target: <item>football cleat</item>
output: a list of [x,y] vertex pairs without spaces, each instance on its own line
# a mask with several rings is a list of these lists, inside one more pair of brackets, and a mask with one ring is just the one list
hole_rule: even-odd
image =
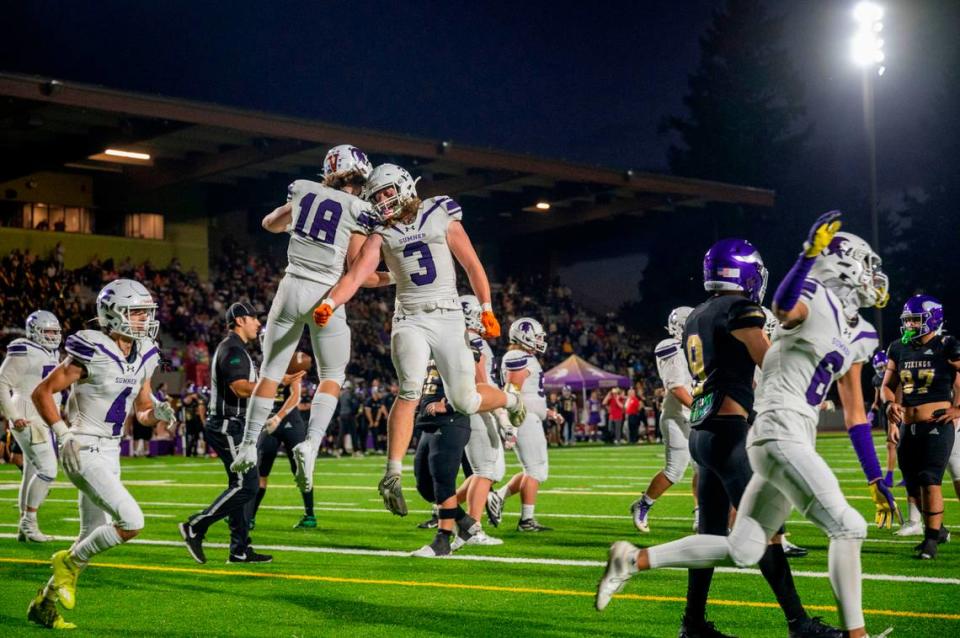
[[66,549],[54,553],[52,557],[53,585],[60,601],[64,608],[71,610],[76,606],[76,595],[77,581],[81,568],[70,555],[70,551]]
[[387,473],[381,480],[378,485],[378,489],[383,500],[387,510],[394,514],[402,517],[408,515],[408,510],[402,493],[401,478],[401,474],[391,474]]
[[785,556],[793,558],[798,558],[808,556],[808,550],[792,543],[785,538],[782,538],[781,543]]
[[292,452],[296,467],[295,478],[295,483],[301,492],[308,492],[313,489],[313,479],[316,456],[313,452],[312,445],[305,441],[293,447]]
[[490,491],[487,497],[486,510],[490,524],[495,527],[499,527],[502,517],[504,503],[504,499],[495,491]]
[[553,528],[541,525],[535,518],[531,518],[520,520],[517,527],[517,531],[524,532],[538,532],[553,531]]
[[625,541],[617,541],[610,546],[608,560],[604,574],[598,584],[595,600],[595,608],[599,611],[603,611],[608,605],[614,595],[622,591],[626,583],[636,571],[632,566],[631,556],[638,548]]
[[268,563],[272,562],[272,556],[255,552],[250,546],[245,551],[239,554],[230,554],[226,562],[229,563]]
[[678,638],[734,638],[734,637],[723,633],[716,629],[714,623],[703,620],[693,624],[691,621],[683,620],[678,634]]
[[310,529],[317,528],[317,520],[315,516],[303,515],[297,524],[294,525],[294,529]]
[[437,514],[433,514],[430,519],[423,521],[416,526],[420,529],[436,529],[438,526],[439,519]]
[[511,425],[515,427],[520,427],[523,423],[526,417],[527,411],[520,394],[519,388],[516,385],[508,383],[504,389],[505,392],[516,397],[516,403],[515,407],[511,409],[507,409]]
[[630,509],[636,529],[641,532],[649,532],[649,527],[647,519],[651,506],[646,503],[641,496],[641,498],[636,500],[631,506]]
[[42,533],[38,528],[35,522],[31,523],[22,518],[18,530],[17,542],[25,542],[44,543],[54,540],[53,536]]
[[924,560],[932,560],[936,558],[938,548],[938,544],[937,540],[931,539],[926,539],[914,549],[918,552],[917,558]]
[[844,638],[845,633],[839,629],[830,626],[824,623],[821,617],[808,617],[794,621],[788,622],[789,638]]
[[195,561],[200,564],[206,563],[206,559],[202,544],[203,540],[203,536],[197,534],[188,523],[180,523],[178,527],[182,538],[188,551]]
[[450,534],[444,533],[438,531],[432,542],[411,553],[412,557],[435,558],[449,556],[453,551],[450,540]]
[[938,540],[938,544],[943,544],[948,543],[951,539],[951,534],[949,530],[945,527],[940,527],[940,534]]
[[486,532],[481,529],[465,542],[466,545],[471,545],[490,546],[501,545],[505,542],[500,538],[492,537],[486,534]]
[[893,534],[897,536],[922,536],[924,532],[921,523],[917,521],[908,520]]
[[27,617],[29,621],[50,629],[61,630],[68,630],[77,628],[75,624],[65,621],[58,611],[54,600],[48,599],[44,596],[43,588],[41,588],[28,607]]
[[699,527],[700,514],[699,505],[693,509],[693,516],[692,531],[697,532]]
[[481,524],[468,515],[464,515],[463,518],[456,522],[455,537],[451,545],[451,550],[456,551],[468,543],[473,536],[482,530]]

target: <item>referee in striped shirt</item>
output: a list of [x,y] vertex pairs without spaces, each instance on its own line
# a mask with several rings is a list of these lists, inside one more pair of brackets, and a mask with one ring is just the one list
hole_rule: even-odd
[[228,486],[208,507],[179,525],[181,535],[191,556],[200,564],[207,562],[201,543],[210,526],[226,517],[230,528],[230,552],[228,563],[266,563],[272,560],[271,556],[257,553],[251,548],[249,534],[250,502],[255,498],[258,488],[258,468],[254,466],[244,473],[231,472],[230,467],[234,459],[234,453],[242,439],[248,398],[252,393],[258,377],[246,345],[256,341],[261,324],[254,311],[248,304],[238,302],[231,305],[226,312],[226,320],[229,333],[217,346],[213,358],[210,400],[204,435],[208,446],[215,450],[227,472]]

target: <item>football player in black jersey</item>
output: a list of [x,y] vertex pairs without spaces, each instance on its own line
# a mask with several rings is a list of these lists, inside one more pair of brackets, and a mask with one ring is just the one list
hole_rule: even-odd
[[[936,557],[938,545],[949,540],[949,531],[942,526],[944,503],[941,486],[943,476],[956,436],[953,421],[960,416],[960,408],[953,407],[953,388],[957,372],[960,368],[960,342],[955,336],[942,334],[944,315],[942,305],[930,295],[916,295],[907,301],[901,314],[902,338],[890,344],[887,354],[889,359],[882,389],[887,416],[900,430],[891,430],[893,437],[899,439],[898,458],[908,494],[920,502],[924,524],[924,540],[915,548],[919,559],[932,559]],[[897,400],[896,389],[901,389],[902,403]]]
[[[682,341],[690,370],[697,383],[690,417],[691,429],[689,441],[691,455],[701,468],[697,484],[700,510],[698,533],[727,536],[731,506],[737,508],[752,473],[746,451],[747,419],[754,402],[753,374],[771,345],[765,330],[766,316],[760,304],[766,287],[767,273],[759,253],[746,240],[728,239],[717,243],[706,253],[703,264],[704,288],[713,295],[691,312],[685,324]],[[841,632],[806,614],[793,582],[792,575],[778,533],[770,543],[758,564],[785,614],[791,638],[821,636],[841,638]],[[726,636],[706,620],[706,604],[714,569],[710,568],[689,569],[686,608],[678,638],[722,638]],[[610,600],[609,565],[615,561],[613,545],[607,574],[598,586],[597,609],[602,610]]]

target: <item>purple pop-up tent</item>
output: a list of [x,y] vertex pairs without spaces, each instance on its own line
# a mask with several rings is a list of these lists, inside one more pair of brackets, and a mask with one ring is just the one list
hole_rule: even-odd
[[589,389],[621,387],[628,388],[631,384],[629,378],[605,371],[587,362],[576,355],[572,355],[563,362],[544,374],[544,388],[551,390],[558,390],[568,385],[572,390],[585,391]]

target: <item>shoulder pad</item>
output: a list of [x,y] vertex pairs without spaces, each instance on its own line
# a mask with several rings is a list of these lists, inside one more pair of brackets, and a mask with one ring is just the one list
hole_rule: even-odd
[[504,354],[502,361],[503,365],[510,371],[518,371],[526,368],[529,362],[530,357],[531,356],[521,350],[511,350]]
[[107,356],[104,352],[109,352],[103,342],[105,336],[102,332],[94,330],[81,330],[76,333],[67,337],[65,343],[65,349],[70,356],[83,363],[90,363]]
[[654,351],[656,358],[661,359],[670,357],[677,353],[680,349],[680,341],[674,338],[669,338],[663,340],[657,344]]
[[745,328],[763,328],[766,323],[766,316],[761,306],[755,302],[745,298],[741,298],[730,305],[727,318],[730,331]]
[[443,211],[450,220],[462,220],[462,210],[459,204],[454,200],[447,196],[442,195],[429,198],[422,203],[422,208],[425,217],[438,210]]

